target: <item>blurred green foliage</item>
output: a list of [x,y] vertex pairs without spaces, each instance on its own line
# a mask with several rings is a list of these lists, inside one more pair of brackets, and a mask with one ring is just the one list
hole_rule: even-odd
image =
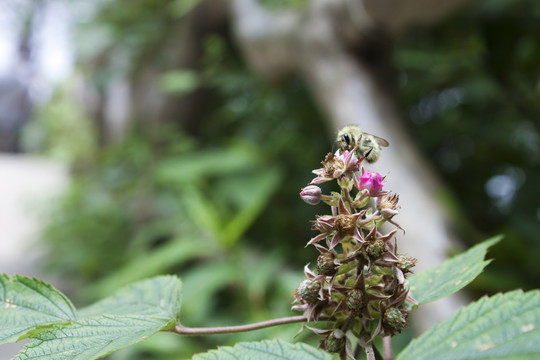
[[38,108],[36,116],[38,121],[31,122],[25,127],[21,138],[23,148],[29,152],[39,152],[68,164],[89,162],[98,148],[96,137],[96,130],[91,119],[81,107],[81,103],[68,95],[77,89],[77,79],[71,79],[56,89],[49,101],[44,105]]
[[537,185],[540,181],[540,145],[539,140],[540,118],[540,69],[537,62],[540,57],[540,3],[529,0],[501,1],[479,1],[465,11],[434,27],[415,29],[397,39],[393,54],[394,63],[399,72],[400,87],[399,92],[405,117],[409,119],[410,130],[422,150],[437,168],[454,195],[451,201],[462,224],[462,234],[472,244],[487,234],[504,233],[506,239],[494,249],[495,261],[477,284],[480,291],[497,291],[519,287],[530,289],[540,286],[540,270],[536,265],[536,257],[540,252],[540,211]]
[[[176,99],[202,89],[209,98],[196,138],[170,128],[152,131],[134,126],[122,141],[94,152],[95,136],[90,128],[85,152],[70,152],[78,138],[70,136],[72,129],[87,123],[69,100],[69,92],[59,92],[43,110],[45,128],[53,149],[69,156],[74,165],[72,186],[54,206],[43,238],[49,246],[48,269],[69,277],[73,297],[79,295],[79,303],[88,303],[131,281],[160,273],[178,273],[185,282],[182,315],[187,326],[231,325],[288,315],[292,291],[302,279],[301,267],[316,254],[302,247],[311,235],[309,222],[318,209],[305,205],[298,197],[299,189],[311,180],[311,172],[331,147],[329,132],[298,78],[279,84],[265,84],[249,72],[227,34],[216,34],[205,38],[203,61],[197,69],[167,68],[168,35],[179,20],[199,1],[104,1],[93,22],[83,24],[78,43],[80,57],[91,84],[100,91],[117,78],[134,79],[146,65],[161,69],[156,86],[164,93]],[[538,126],[539,103],[540,5],[531,0],[499,1],[481,1],[454,17],[435,26],[410,30],[396,39],[392,55],[399,77],[399,98],[412,135],[452,192],[440,196],[459,220],[463,237],[473,243],[485,238],[484,234],[505,233],[505,240],[492,251],[496,259],[476,285],[480,291],[539,287],[540,275],[534,256],[540,253],[538,204],[535,185],[540,181]],[[202,338],[185,338],[163,333],[140,345],[115,354],[114,359],[185,359],[194,352],[237,341],[275,337],[292,338],[299,326],[294,325],[250,333]],[[287,0],[264,3],[272,8],[302,5],[305,1]]]
[[178,16],[176,17],[181,17],[185,15],[201,2],[203,0],[175,0],[171,2],[170,7],[174,15]]
[[307,0],[261,0],[260,3],[267,8],[273,10],[278,10],[295,8],[303,6],[309,1]]
[[[285,167],[274,165],[257,146],[244,140],[232,140],[227,144],[205,149],[184,137],[175,134],[164,146],[164,138],[160,136],[159,156],[147,136],[131,135],[118,145],[106,148],[99,154],[95,167],[77,173],[69,190],[56,205],[43,236],[50,250],[48,255],[49,269],[59,273],[73,283],[69,290],[83,304],[111,293],[124,284],[159,273],[178,273],[184,281],[183,315],[185,325],[202,326],[234,324],[290,315],[292,292],[302,278],[301,264],[293,265],[295,256],[288,251],[300,248],[309,236],[309,224],[306,219],[303,229],[287,231],[286,227],[296,226],[289,209],[269,205],[275,200],[279,204],[288,202],[289,191],[285,191]],[[287,330],[268,329],[258,334],[245,334],[215,339],[220,344],[271,336],[293,337],[299,326],[289,326]],[[199,341],[181,341],[171,348],[176,357],[183,358],[212,346],[212,339]],[[273,234],[279,232],[290,235],[273,238]],[[163,358],[170,358],[171,354],[162,349]],[[131,349],[127,358],[134,359],[135,355]],[[292,201],[301,202],[294,193]],[[265,229],[268,223],[274,227]]]
[[160,87],[162,91],[173,94],[180,95],[186,94],[196,89],[199,85],[199,81],[196,72],[188,70],[173,70],[165,73],[161,76],[160,81]]
[[[204,114],[197,138],[187,135],[170,126],[151,130],[135,124],[121,142],[105,146],[96,153],[91,161],[75,163],[71,187],[54,206],[42,237],[48,245],[47,268],[68,280],[70,297],[84,304],[109,294],[122,285],[159,273],[177,273],[184,281],[183,323],[188,326],[203,326],[239,324],[290,315],[293,291],[303,278],[302,267],[315,255],[314,251],[302,249],[311,236],[309,220],[313,218],[314,208],[305,205],[299,198],[298,192],[311,178],[311,172],[331,146],[325,126],[300,81],[295,79],[283,84],[266,84],[252,76],[227,38],[218,34],[205,38],[203,62],[199,70],[173,69],[162,72],[157,84],[166,96],[181,97],[203,88],[209,96],[208,110]],[[115,14],[121,1],[116,1],[98,14],[93,33],[108,34],[107,45],[99,47],[102,57],[112,57],[122,51],[108,47],[125,36],[127,41],[121,43],[130,60],[126,62],[105,61],[90,74],[93,85],[100,89],[119,76],[129,77],[136,72],[140,58],[150,48],[165,46],[154,32],[145,32],[149,28],[166,33],[169,14],[151,13],[152,2],[141,1],[136,5],[146,9],[128,9],[126,14]],[[291,325],[249,333],[200,338],[181,338],[167,334],[159,334],[143,344],[114,354],[113,359],[183,359],[206,349],[239,341],[278,337],[292,339],[300,327]],[[151,25],[161,16],[165,17],[163,23]]]

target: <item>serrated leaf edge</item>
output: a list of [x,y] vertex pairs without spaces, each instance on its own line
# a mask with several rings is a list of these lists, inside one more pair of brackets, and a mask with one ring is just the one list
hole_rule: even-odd
[[[482,253],[482,257],[485,258],[488,250],[491,246],[500,241],[503,237],[503,235],[498,235],[477,244],[466,251],[436,266],[426,270],[424,273],[429,273],[441,267],[446,265],[448,261],[451,261],[462,255],[466,254],[471,255],[477,253],[477,252]],[[450,293],[431,298],[427,300],[422,301],[420,300],[417,305],[414,306],[415,308],[420,305],[429,303],[453,294],[459,291],[473,281],[477,277],[473,277],[475,278],[460,281],[462,285],[456,288],[456,290]],[[493,259],[484,259],[481,263],[481,268],[478,276]],[[410,287],[412,296],[414,297],[414,283],[410,285]]]
[[[484,296],[466,306],[461,308],[449,317],[450,318],[436,325],[420,336],[414,339],[397,355],[396,360],[400,360],[402,355],[407,349],[412,348],[418,343],[425,340],[431,336],[436,336],[439,328],[446,326],[448,321],[452,321],[454,322],[460,318],[463,312],[469,311],[469,307],[476,306],[483,306],[487,301],[498,302],[505,299],[503,298],[508,298],[508,301],[514,300],[517,297],[522,296],[522,300],[526,300],[525,297],[536,295],[540,300],[540,290],[536,289],[526,292],[520,289],[519,289],[505,293],[498,293],[492,296]],[[485,316],[483,313],[481,316],[469,320],[470,323]],[[459,334],[460,330],[451,334],[453,335]],[[494,308],[489,311],[498,311],[498,309]],[[460,345],[467,343],[469,341],[466,341],[459,344]],[[512,319],[510,318],[504,320],[505,322]],[[479,334],[476,334],[475,339]],[[525,334],[525,331],[521,332]],[[502,344],[497,344],[498,346]]]

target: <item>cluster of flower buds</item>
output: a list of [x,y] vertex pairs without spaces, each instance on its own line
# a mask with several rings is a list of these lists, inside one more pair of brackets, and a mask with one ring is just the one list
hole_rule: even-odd
[[[303,311],[309,320],[318,321],[322,317],[331,324],[326,330],[309,328],[324,337],[319,346],[330,352],[339,353],[341,358],[349,357],[354,359],[347,334],[353,334],[361,344],[371,343],[376,336],[391,336],[400,332],[407,324],[407,318],[410,305],[417,303],[409,295],[407,277],[417,260],[413,258],[408,258],[398,254],[395,233],[401,228],[393,219],[398,213],[399,196],[383,190],[384,177],[378,173],[367,171],[361,164],[364,158],[358,158],[355,151],[342,153],[339,149],[335,154],[329,153],[322,163],[323,167],[312,172],[318,176],[299,194],[307,204],[315,205],[322,201],[331,207],[331,215],[319,215],[313,223],[313,230],[320,232],[305,245],[313,245],[320,253],[313,271],[307,264],[304,271],[306,278],[294,292],[295,302],[293,309]],[[316,184],[337,180],[340,191],[325,195]],[[384,222],[398,228],[385,233],[380,232]]]

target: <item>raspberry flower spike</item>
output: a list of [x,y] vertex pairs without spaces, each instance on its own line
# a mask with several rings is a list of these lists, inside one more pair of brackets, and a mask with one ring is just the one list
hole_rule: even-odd
[[[303,312],[307,319],[317,321],[325,315],[325,328],[311,330],[322,338],[320,348],[339,355],[340,359],[356,359],[350,347],[350,337],[356,336],[358,344],[365,349],[368,360],[375,360],[372,341],[379,336],[393,336],[406,327],[410,304],[417,304],[409,293],[407,277],[412,271],[417,259],[399,254],[395,234],[403,228],[393,220],[399,213],[399,196],[383,188],[385,178],[378,173],[370,171],[361,166],[365,157],[359,157],[356,143],[350,152],[341,149],[334,153],[328,153],[322,163],[322,168],[312,171],[317,176],[300,193],[301,198],[309,204],[325,203],[331,207],[326,214],[318,215],[312,223],[312,229],[318,232],[308,241],[306,246],[313,245],[319,252],[315,273],[305,266],[305,279],[294,292],[295,301],[293,309]],[[340,191],[333,191],[328,195],[323,195],[320,188],[314,185],[334,180]],[[384,232],[380,228],[384,223],[395,228]],[[372,330],[372,320],[378,321],[376,329]],[[349,137],[341,140],[349,146]]]

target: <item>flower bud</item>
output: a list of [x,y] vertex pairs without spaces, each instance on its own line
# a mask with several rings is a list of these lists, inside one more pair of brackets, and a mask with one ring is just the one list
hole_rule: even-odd
[[386,245],[383,240],[378,239],[368,245],[367,249],[367,253],[371,258],[375,259],[379,258],[386,249]]
[[320,254],[317,260],[317,270],[320,275],[331,276],[335,274],[337,270],[336,266],[335,262],[334,264],[335,257],[334,253],[329,251],[324,253]]
[[363,301],[363,295],[361,290],[359,289],[354,288],[348,291],[345,299],[345,303],[349,309],[353,312],[357,312],[361,310],[364,306]]
[[316,205],[320,202],[321,198],[321,189],[317,186],[313,185],[309,185],[301,190],[300,195],[303,200],[307,203],[311,205]]
[[390,333],[389,335],[393,335],[402,331],[406,327],[407,323],[406,319],[407,313],[403,314],[398,308],[393,307],[388,309],[387,309],[384,315],[383,325],[386,331]]
[[399,260],[396,266],[400,269],[405,273],[411,272],[411,270],[415,265],[417,261],[417,259],[412,257],[406,257],[402,255],[397,256]]
[[352,178],[346,177],[342,177],[337,179],[338,186],[343,189],[347,191],[351,191],[354,185],[354,182]]
[[356,227],[357,216],[352,215],[341,214],[335,217],[334,227],[339,233],[344,234],[349,234],[349,235],[353,233]]
[[320,347],[328,352],[333,353],[338,353],[342,351],[345,347],[346,339],[345,335],[343,331],[339,329],[335,329],[324,339],[320,343]]
[[319,294],[321,289],[321,285],[319,281],[312,279],[306,279],[301,282],[296,291],[296,293],[300,299],[307,302],[311,302],[315,301],[319,299]]

